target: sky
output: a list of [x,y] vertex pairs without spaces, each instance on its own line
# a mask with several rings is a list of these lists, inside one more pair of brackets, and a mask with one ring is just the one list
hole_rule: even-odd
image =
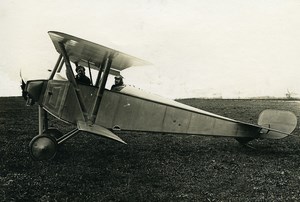
[[57,31],[66,33],[116,49],[145,60],[151,62],[152,66],[128,68],[121,73],[125,78],[125,82],[150,92],[170,98],[203,97],[243,98],[261,96],[269,96],[284,97],[289,90],[294,97],[300,97],[300,31],[300,1],[296,0],[192,0],[132,0],[128,1],[114,0],[107,1],[101,0],[25,0],[2,0],[0,8],[0,24],[1,52],[0,69],[1,73],[0,88],[0,96],[20,96],[20,70],[25,74],[47,78],[47,69],[52,69],[57,61],[58,55],[47,33],[49,31]]

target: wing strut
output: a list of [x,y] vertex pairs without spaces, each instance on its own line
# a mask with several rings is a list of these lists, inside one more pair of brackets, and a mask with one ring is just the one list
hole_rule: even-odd
[[52,71],[51,75],[50,76],[49,80],[52,80],[53,79],[56,72],[60,65],[62,58],[62,54],[60,54],[56,64],[53,70]]
[[88,120],[88,116],[86,108],[84,103],[83,100],[80,90],[75,79],[75,78],[71,65],[69,58],[67,54],[67,52],[63,43],[61,42],[59,42],[59,46],[61,51],[62,56],[63,55],[66,67],[66,71],[67,77],[72,84],[73,84],[78,101],[85,120],[87,121]]
[[116,52],[112,52],[105,58],[103,66],[103,74],[98,87],[97,96],[94,103],[92,112],[91,121],[93,125],[95,121],[99,108],[103,95],[105,88],[105,87],[109,73],[114,56],[115,58]]
[[89,73],[91,81],[91,86],[93,84],[93,80],[92,77],[90,63],[88,59],[88,63]]
[[57,70],[57,73],[60,73],[62,68],[64,64],[64,60],[61,60],[61,62]]
[[[104,59],[101,65],[99,65],[99,70],[95,85],[95,86],[99,87],[99,83],[102,75],[102,72],[106,63],[105,64],[105,59]],[[104,57],[104,58],[107,58],[108,54],[108,52],[107,52]]]

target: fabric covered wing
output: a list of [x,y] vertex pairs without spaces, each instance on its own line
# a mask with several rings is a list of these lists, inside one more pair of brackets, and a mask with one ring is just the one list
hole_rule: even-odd
[[88,62],[92,69],[99,70],[101,64],[106,57],[111,54],[114,54],[114,58],[111,69],[113,70],[120,71],[132,66],[136,66],[151,65],[151,63],[112,49],[80,38],[69,35],[64,33],[49,31],[48,33],[58,53],[60,53],[59,42],[63,42],[69,57],[72,62],[77,63],[84,66],[88,66]]

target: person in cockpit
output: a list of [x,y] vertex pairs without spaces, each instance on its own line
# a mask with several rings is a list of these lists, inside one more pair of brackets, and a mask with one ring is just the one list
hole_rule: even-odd
[[119,91],[120,90],[124,87],[125,87],[125,85],[123,81],[123,77],[120,75],[118,76],[116,76],[115,79],[115,83],[116,84],[112,85],[111,90]]
[[76,82],[80,84],[89,85],[91,84],[91,82],[89,78],[85,75],[85,68],[82,66],[77,66],[76,69],[77,74],[75,78]]

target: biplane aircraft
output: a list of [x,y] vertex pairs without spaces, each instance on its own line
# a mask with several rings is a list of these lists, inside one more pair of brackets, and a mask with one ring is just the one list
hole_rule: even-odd
[[[85,131],[97,135],[125,143],[121,138],[114,134],[114,130],[123,131],[136,131],[193,135],[220,136],[236,138],[242,145],[256,138],[279,139],[288,136],[293,132],[297,124],[297,118],[292,112],[266,109],[260,114],[257,125],[243,122],[221,116],[151,94],[131,86],[124,86],[117,90],[106,89],[105,85],[109,75],[120,75],[121,71],[132,66],[150,65],[150,63],[121,52],[89,41],[60,32],[51,31],[48,32],[56,50],[59,54],[58,60],[50,74],[49,78],[40,80],[23,80],[23,94],[27,100],[27,104],[31,105],[36,102],[39,107],[39,133],[31,141],[29,145],[31,156],[37,160],[47,160],[52,158],[56,155],[58,146],[81,131]],[[88,84],[77,83],[74,73],[74,64],[97,72],[97,77]],[[48,128],[48,114],[75,126],[73,130],[65,134],[61,134],[60,130]],[[65,69],[66,75],[65,79],[55,76]]]

